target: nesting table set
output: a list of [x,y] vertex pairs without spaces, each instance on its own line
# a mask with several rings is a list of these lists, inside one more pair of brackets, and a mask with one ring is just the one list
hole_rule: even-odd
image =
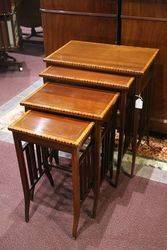
[[[131,171],[129,175],[133,177],[137,147],[148,124],[149,120],[150,94],[154,63],[158,50],[156,49],[142,48],[76,41],[71,41],[44,59],[48,67],[39,75],[44,78],[44,85],[21,102],[26,111],[22,117],[9,127],[13,133],[25,200],[25,220],[29,222],[29,212],[30,200],[33,200],[34,190],[36,184],[44,173],[45,173],[53,187],[54,181],[51,174],[52,167],[63,169],[63,171],[71,171],[73,199],[73,212],[74,214],[72,234],[76,239],[81,205],[91,189],[94,195],[92,214],[95,218],[97,207],[101,184],[106,175],[113,186],[117,186],[119,178],[123,156],[130,144],[132,145],[132,162]],[[71,166],[67,169],[60,165],[59,156],[60,151],[71,153]],[[118,153],[118,158],[116,166],[116,174],[113,170],[113,157],[115,142],[115,132],[117,128],[119,134]]]

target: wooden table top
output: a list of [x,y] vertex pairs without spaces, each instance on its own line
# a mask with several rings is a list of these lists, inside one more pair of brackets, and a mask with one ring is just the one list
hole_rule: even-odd
[[12,124],[9,128],[11,131],[24,133],[33,136],[47,140],[51,140],[55,142],[62,143],[67,145],[76,146],[82,145],[82,144],[90,132],[94,125],[94,123],[93,122],[81,121],[80,120],[67,117],[60,116],[36,111],[28,111],[22,115],[19,119]]
[[60,80],[70,81],[73,83],[78,83],[82,85],[101,87],[103,87],[109,89],[129,89],[134,80],[134,78],[133,77],[123,76],[112,74],[97,72],[72,68],[61,67],[55,66],[50,66],[47,68],[39,74],[42,77],[46,77],[47,79]]
[[44,61],[50,63],[50,64],[71,66],[80,68],[84,68],[103,71],[108,72],[114,72],[127,74],[134,75],[143,75],[146,71],[155,58],[159,50],[152,48],[146,48],[130,46],[116,45],[97,43],[78,41],[73,40],[68,43],[44,59]]
[[84,87],[60,84],[52,83],[46,83],[39,89],[31,95],[21,102],[21,104],[31,109],[45,110],[58,113],[76,116],[81,118],[86,118],[96,120],[103,120],[117,100],[120,93],[115,93],[107,91],[93,89]]

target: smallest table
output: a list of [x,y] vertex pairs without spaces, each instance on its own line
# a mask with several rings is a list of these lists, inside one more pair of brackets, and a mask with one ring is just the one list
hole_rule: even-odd
[[[90,155],[90,147],[93,148],[91,142],[85,150],[84,157],[85,158],[84,167],[86,162],[86,169],[87,175],[84,180],[82,173],[82,164],[79,157],[81,149],[84,143],[90,136],[93,141],[93,130],[94,122],[82,121],[71,118],[65,117],[33,111],[28,111],[19,119],[8,128],[13,132],[13,134],[20,172],[24,195],[25,205],[25,219],[27,223],[29,220],[29,210],[31,195],[31,193],[35,185],[42,175],[43,173],[47,173],[50,180],[53,185],[53,180],[50,174],[48,159],[48,155],[44,154],[45,158],[43,162],[42,161],[40,152],[50,148],[54,150],[59,150],[71,153],[72,157],[72,178],[73,200],[73,211],[74,215],[73,224],[73,235],[76,239],[77,233],[77,229],[79,221],[81,198],[80,192],[82,188],[81,184],[89,183],[84,194],[88,194],[89,189],[96,186],[92,184],[94,178],[89,174],[93,169],[92,152]],[[34,150],[33,152],[34,158],[39,160],[35,161],[33,165],[28,162],[28,157],[25,162],[24,151],[29,144],[34,146]],[[24,148],[22,142],[26,142]],[[28,171],[30,175],[26,175]],[[87,159],[90,159],[89,164]]]

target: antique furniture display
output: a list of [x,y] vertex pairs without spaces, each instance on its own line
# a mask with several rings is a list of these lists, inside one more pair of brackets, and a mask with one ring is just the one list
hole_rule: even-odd
[[140,1],[136,0],[127,0],[122,2],[122,11],[121,15],[122,25],[122,39],[121,43],[126,45],[158,48],[160,49],[158,57],[156,62],[156,66],[154,72],[154,83],[152,99],[152,106],[150,120],[150,129],[162,133],[167,133],[167,99],[166,95],[167,91],[167,31],[167,1],[159,0]]
[[44,34],[45,55],[48,55],[69,41],[73,39],[98,42],[102,42],[115,43],[119,34],[117,34],[118,1],[114,0],[84,0],[86,1],[78,0],[55,0],[57,1],[49,0],[41,0],[41,11]]
[[[134,173],[135,161],[137,148],[145,131],[147,131],[149,121],[150,105],[150,100],[149,96],[151,91],[154,63],[159,49],[146,48],[77,41],[71,41],[44,59],[48,67],[39,75],[43,77],[44,84],[33,93],[24,99],[21,103],[25,108],[26,113],[12,125],[9,128],[13,133],[23,188],[25,201],[25,220],[29,221],[29,210],[30,202],[33,198],[35,185],[44,173],[48,176],[51,185],[54,185],[53,179],[50,172],[53,167],[69,171],[68,167],[61,166],[59,159],[60,151],[71,153],[72,157],[71,162],[72,179],[73,201],[73,229],[72,234],[76,238],[80,214],[81,202],[86,198],[88,193],[92,189],[94,196],[92,215],[95,219],[97,209],[101,185],[104,178],[107,176],[111,184],[117,187],[123,156],[130,144],[132,147],[132,162],[130,172],[124,172],[132,177]],[[115,137],[116,127],[119,133],[118,154],[116,172],[113,168],[113,163],[115,144]]]
[[11,66],[17,66],[21,72],[22,70],[22,63],[17,62],[15,58],[11,56],[8,55],[7,51],[12,51],[18,48],[19,46],[20,37],[19,28],[17,21],[16,10],[15,2],[11,0],[1,0],[0,5],[0,66],[6,67]]
[[[129,101],[131,105],[129,110],[132,112],[126,111],[132,116],[127,120],[131,120],[130,126],[126,123],[127,130],[125,134],[126,136],[125,140],[124,145],[128,145],[131,140],[132,146],[132,164],[130,176],[133,176],[134,170],[137,147],[137,143],[138,133],[139,133],[139,143],[141,138],[148,121],[149,109],[149,99],[147,98],[144,101],[144,107],[135,107],[137,101],[141,101],[147,93],[147,97],[149,92],[147,88],[152,81],[153,73],[153,67],[155,59],[158,53],[158,49],[144,48],[128,46],[122,46],[106,44],[95,43],[76,41],[71,41],[65,45],[61,48],[44,59],[47,65],[57,65],[65,67],[71,67],[79,69],[85,69],[93,71],[99,71],[109,73],[115,73],[135,77],[134,91],[133,98]],[[147,119],[141,119],[142,128],[139,132],[139,124],[140,113],[142,114],[141,117],[147,117]],[[146,94],[145,94],[144,90],[146,90]]]
[[[95,181],[92,175],[93,171],[93,156],[92,152],[93,148],[92,144],[93,140],[93,130],[94,122],[82,121],[77,119],[33,111],[28,111],[23,115],[13,124],[9,128],[13,133],[15,145],[19,166],[25,202],[25,219],[27,223],[29,220],[29,213],[30,201],[33,197],[35,185],[43,174],[44,173],[47,175],[52,185],[54,185],[50,170],[52,166],[49,160],[50,150],[60,150],[68,152],[72,155],[71,164],[72,180],[73,202],[73,225],[72,234],[76,239],[80,213],[81,203],[86,197],[90,190],[90,189],[94,188],[93,182]],[[83,150],[82,146],[89,136],[90,142]],[[96,192],[95,192],[94,204],[96,200]],[[22,141],[26,142],[23,147]],[[33,160],[37,157],[37,161]],[[82,154],[80,154],[82,148]]]
[[[21,103],[25,108],[26,113],[9,127],[13,134],[23,188],[25,203],[25,220],[29,222],[29,214],[30,200],[33,200],[35,186],[44,173],[46,174],[52,186],[55,184],[50,173],[53,167],[65,171],[72,171],[73,205],[73,213],[74,213],[72,234],[76,239],[79,220],[81,204],[87,196],[90,190],[92,189],[94,196],[92,215],[95,219],[100,191],[100,187],[105,177],[109,177],[110,181],[113,177],[113,164],[115,141],[116,122],[118,107],[120,100],[120,94],[116,91],[112,92],[105,89],[97,89],[84,86],[78,86],[61,82],[49,81],[29,96],[24,99]],[[67,166],[62,166],[59,152],[64,152],[71,153],[72,157],[71,162],[71,170]],[[115,76],[119,85],[122,81],[125,85],[130,86],[134,78],[126,77],[119,77]],[[119,151],[119,154],[123,153]]]
[[[25,106],[26,110],[30,109],[44,111],[81,118],[90,120],[95,122],[95,126],[96,134],[95,138],[96,152],[96,163],[95,163],[97,174],[98,181],[96,190],[99,192],[100,184],[108,172],[112,173],[112,165],[111,163],[114,149],[115,127],[116,126],[114,118],[116,115],[117,106],[116,106],[119,94],[105,91],[101,90],[92,89],[85,87],[76,86],[53,83],[47,83],[34,93],[20,103]],[[102,143],[105,144],[105,152],[102,152],[104,155],[101,162],[100,157],[100,150]],[[96,212],[97,205],[94,209],[94,217]]]
[[75,85],[87,86],[98,89],[104,89],[112,91],[116,91],[120,92],[120,101],[119,105],[120,115],[120,121],[119,128],[120,132],[119,145],[119,153],[118,158],[117,171],[116,176],[114,182],[114,175],[112,179],[112,183],[117,187],[121,164],[122,157],[123,151],[124,127],[125,122],[126,102],[127,98],[130,98],[130,95],[132,95],[132,87],[134,79],[133,77],[124,76],[118,75],[92,71],[76,69],[77,68],[69,68],[54,66],[50,66],[38,75],[44,78],[44,82],[50,81],[63,83]]

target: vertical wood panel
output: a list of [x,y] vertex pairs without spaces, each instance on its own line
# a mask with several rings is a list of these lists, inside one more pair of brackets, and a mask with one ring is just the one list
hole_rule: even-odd
[[43,21],[44,25],[43,26],[44,30],[45,54],[47,55],[49,54],[71,40],[82,40],[86,41],[99,42],[114,43],[116,38],[116,33],[115,28],[116,24],[114,19],[112,18],[91,17],[87,16],[83,16],[63,15],[59,14],[43,13]]
[[[157,1],[153,0],[146,1],[142,0],[141,1],[133,0],[135,1],[128,0],[123,2],[122,11],[122,44],[129,45],[139,46],[144,47],[153,47],[161,49],[159,55],[155,68],[155,72],[153,92],[153,97],[151,111],[151,130],[159,132],[167,133],[167,75],[167,2],[161,0]],[[163,20],[160,19],[163,18]]]
[[[41,0],[42,16],[42,20],[44,32],[45,52],[46,56],[51,53],[69,41],[73,39],[98,42],[115,43],[116,39],[116,22],[117,4],[117,0],[87,0],[83,1],[79,0],[78,1],[72,0],[59,0],[55,1],[51,0]],[[61,10],[73,12],[70,15],[66,13],[50,13],[50,11],[57,12]],[[99,15],[100,14],[102,16],[91,16],[91,13]],[[104,15],[115,15],[110,17]]]

